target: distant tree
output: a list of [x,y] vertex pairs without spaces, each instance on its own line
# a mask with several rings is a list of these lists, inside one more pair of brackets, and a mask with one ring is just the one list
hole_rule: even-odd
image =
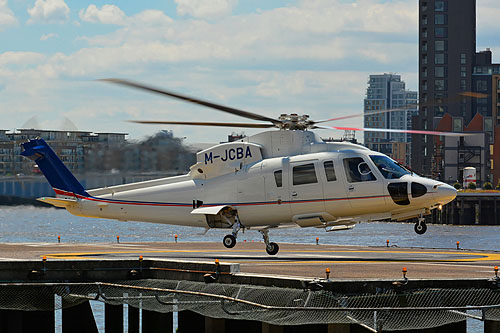
[[471,182],[471,183],[468,184],[468,189],[475,189],[477,188],[476,183]]
[[85,171],[89,171],[98,172],[116,170],[124,172],[171,172],[184,173],[188,171],[190,166],[196,162],[196,155],[187,148],[183,143],[183,139],[174,137],[172,132],[168,131],[161,131],[139,141],[130,140],[126,142],[114,143],[110,143],[106,142],[89,145],[85,148]]
[[462,186],[459,182],[455,182],[453,185],[454,188],[458,190],[462,188]]
[[483,185],[483,189],[487,190],[491,190],[493,189],[493,185],[489,182],[485,182]]

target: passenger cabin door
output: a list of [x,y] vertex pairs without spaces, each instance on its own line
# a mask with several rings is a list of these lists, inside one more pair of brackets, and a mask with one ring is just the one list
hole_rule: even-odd
[[357,156],[345,156],[341,158],[342,160],[342,165],[345,173],[347,184],[347,193],[349,200],[350,206],[356,210],[356,214],[370,213],[384,208],[385,204],[384,185],[384,181],[376,178],[380,176],[374,174],[375,165],[374,167],[367,157]]
[[266,217],[266,221],[275,221],[272,219],[276,219],[280,221],[288,221],[290,218],[289,190],[288,169],[288,164],[287,159],[284,158],[279,160],[275,159],[272,161],[264,161],[263,164],[265,172],[265,192],[266,198],[265,198],[267,205],[263,206],[272,209],[272,213]]
[[317,161],[290,162],[289,183],[290,181],[290,199],[292,214],[295,215],[312,213],[317,212],[325,212],[324,197],[323,187],[319,173],[319,162]]
[[342,216],[349,213],[351,206],[346,202],[347,188],[340,163],[342,162],[337,156],[333,156],[320,162],[320,175],[324,178],[323,183],[324,181],[325,208],[328,213],[335,217]]

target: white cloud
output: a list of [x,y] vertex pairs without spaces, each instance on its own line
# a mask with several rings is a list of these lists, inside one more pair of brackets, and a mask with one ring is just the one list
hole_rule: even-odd
[[155,27],[158,25],[163,26],[172,24],[174,22],[171,18],[166,15],[161,11],[157,10],[145,10],[129,18],[129,24],[134,26],[143,27],[147,26],[148,27]]
[[498,26],[497,21],[500,14],[500,2],[497,0],[478,0],[477,15],[478,20],[477,21],[477,25],[479,29],[483,28],[487,29],[491,29],[498,30]]
[[288,27],[294,30],[330,33],[336,33],[344,31],[356,31],[388,33],[406,33],[411,26],[416,33],[418,29],[418,1],[398,0],[381,3],[375,0],[360,0],[350,3],[342,2],[338,0],[302,0],[299,6],[295,7],[285,7],[278,10],[283,11],[287,11],[290,13],[285,17],[285,21]]
[[225,16],[231,13],[233,8],[237,4],[237,0],[175,0],[177,7],[177,13],[182,16],[187,15],[192,16],[198,18],[205,18],[209,19],[214,18]]
[[28,21],[29,24],[41,22],[42,23],[62,23],[66,22],[69,18],[70,9],[64,1],[65,0],[36,0],[35,4],[33,8],[29,8],[28,11],[30,18]]
[[[143,64],[180,63],[199,61],[205,64],[212,62],[231,60],[249,65],[287,61],[317,61],[334,63],[338,60],[347,59],[361,61],[365,59],[372,62],[396,64],[406,60],[407,56],[402,56],[415,41],[418,29],[417,6],[403,1],[381,4],[374,0],[362,0],[359,6],[341,3],[337,0],[306,2],[298,6],[278,8],[258,13],[225,17],[213,22],[198,20],[173,20],[159,11],[145,11],[126,19],[126,26],[110,34],[83,38],[90,44],[89,49],[80,54],[101,53],[101,62],[106,63],[107,56],[111,65],[115,67],[136,62]],[[396,42],[390,41],[394,35],[400,36]],[[376,41],[385,35],[387,42]]]
[[114,5],[109,5],[107,4],[102,6],[100,10],[97,6],[91,3],[86,10],[80,10],[79,15],[80,19],[86,22],[108,24],[123,25],[125,22],[126,15],[120,8]]
[[49,34],[45,34],[40,37],[40,40],[43,41],[47,40],[51,38],[55,38],[59,37],[59,35],[55,33],[47,33]]
[[243,74],[246,78],[253,78],[259,83],[255,89],[255,94],[262,96],[275,98],[279,97],[290,98],[290,96],[296,96],[299,98],[306,96],[310,97],[328,94],[332,98],[341,98],[345,96],[359,95],[363,95],[368,73],[356,71],[288,71],[284,72],[276,71],[254,71]]
[[27,65],[38,64],[42,63],[46,58],[46,56],[40,53],[32,52],[16,52],[10,51],[8,52],[0,53],[0,66],[17,65]]
[[[319,68],[344,61],[341,69],[355,68],[360,62],[367,61],[371,63],[388,64],[394,67],[407,62],[407,51],[414,43],[410,36],[417,35],[416,6],[403,1],[395,1],[382,4],[375,0],[360,0],[359,4],[348,4],[333,0],[308,0],[295,6],[278,8],[257,13],[225,17],[212,22],[201,20],[174,20],[157,10],[146,10],[129,18],[115,5],[104,5],[99,9],[94,4],[79,13],[83,21],[120,24],[125,26],[110,34],[81,38],[89,42],[89,46],[70,54],[54,54],[37,70],[49,77],[70,75],[74,77],[95,75],[104,71],[143,70],[145,65],[177,64],[196,62],[203,66],[220,66],[221,62],[230,61],[231,66],[257,67],[264,66],[282,66],[285,61],[291,66],[298,62]],[[401,33],[397,41],[377,41],[385,32],[394,37],[395,32]],[[57,0],[37,0],[34,10],[43,4],[48,6]],[[48,34],[40,39],[45,40],[56,35]],[[398,71],[398,68],[388,68],[387,71]],[[184,2],[191,5],[195,2]]]
[[7,1],[8,0],[0,0],[0,31],[1,31],[6,27],[11,26],[17,24],[17,20],[13,13],[8,6]]

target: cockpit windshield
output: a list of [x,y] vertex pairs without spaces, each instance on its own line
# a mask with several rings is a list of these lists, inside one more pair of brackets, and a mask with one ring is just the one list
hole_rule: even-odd
[[370,155],[371,160],[373,161],[382,174],[386,179],[398,179],[405,175],[410,174],[411,172],[395,161],[386,156],[374,155]]

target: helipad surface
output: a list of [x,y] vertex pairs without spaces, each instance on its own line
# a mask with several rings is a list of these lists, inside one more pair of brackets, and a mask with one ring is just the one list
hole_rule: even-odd
[[234,249],[227,249],[220,243],[195,242],[163,243],[156,242],[152,243],[94,243],[90,244],[72,243],[51,244],[47,243],[0,243],[0,260],[41,259],[44,255],[49,260],[77,259],[91,260],[137,258],[142,255],[146,259],[175,259],[193,261],[204,261],[213,262],[216,258],[223,262],[240,263],[241,272],[309,277],[324,277],[326,268],[331,270],[330,279],[354,279],[401,278],[403,266],[407,268],[407,277],[424,279],[439,278],[489,278],[494,276],[494,266],[500,265],[500,252],[490,251],[408,248],[289,244],[280,243],[280,252],[275,256],[270,256],[266,253],[262,242],[255,242],[238,243]]

